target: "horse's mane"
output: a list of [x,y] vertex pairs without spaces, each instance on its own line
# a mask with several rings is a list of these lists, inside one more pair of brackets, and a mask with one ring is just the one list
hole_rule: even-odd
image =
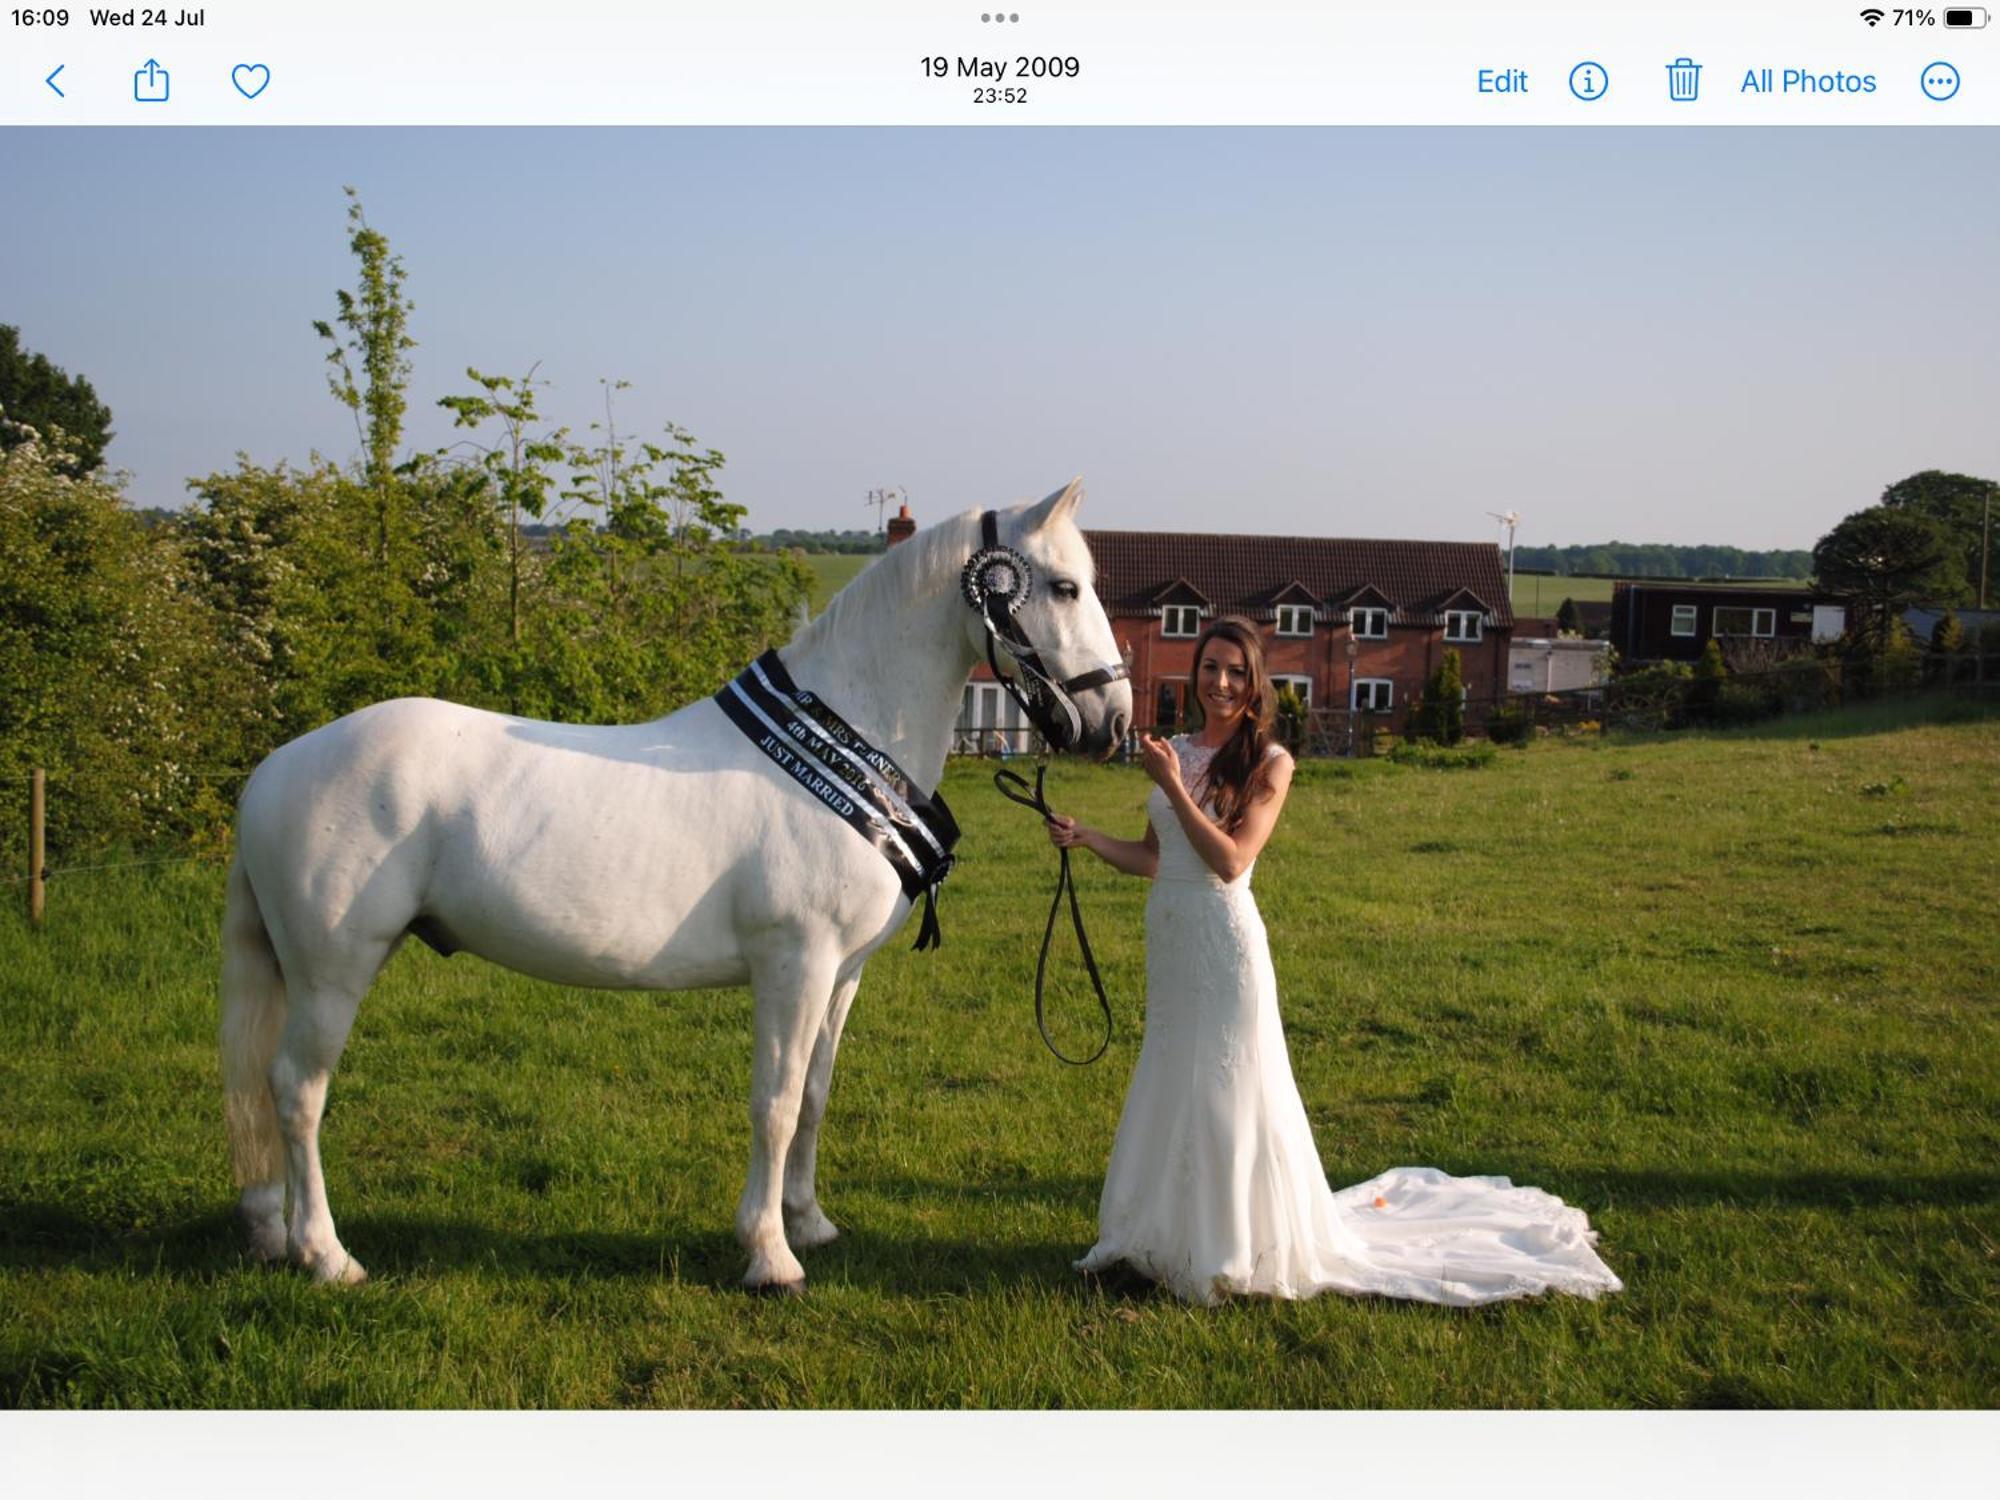
[[946,588],[955,588],[978,538],[979,510],[968,510],[916,532],[873,561],[831,599],[825,609],[796,633],[790,645],[805,649],[831,641],[857,622],[874,622],[893,609],[895,601],[928,597]]

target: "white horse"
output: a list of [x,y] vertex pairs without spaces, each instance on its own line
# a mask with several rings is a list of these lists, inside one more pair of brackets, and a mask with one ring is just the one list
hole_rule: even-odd
[[[326,1197],[317,1139],[329,1082],[366,990],[407,935],[564,985],[665,990],[749,984],[754,996],[750,1166],[735,1221],[751,1289],[799,1291],[805,1274],[792,1248],[824,1244],[838,1233],[816,1201],[815,1148],[836,1050],[866,959],[901,927],[913,903],[883,855],[780,770],[707,698],[647,724],[581,727],[522,719],[432,700],[402,699],[367,707],[280,747],[258,767],[243,791],[223,929],[221,1036],[227,1118],[243,1223],[254,1257],[288,1257],[322,1282],[359,1283],[366,1274],[338,1240]],[[980,545],[981,515],[970,512],[921,531],[867,568],[780,652],[785,668],[928,791],[937,787],[965,682],[987,646],[987,619],[965,603],[960,574]],[[1035,584],[1013,618],[1058,680],[1117,659],[1117,644],[1092,588],[1093,562],[1073,518],[1081,489],[1075,482],[1036,505],[998,513],[998,539],[1026,559]],[[1108,756],[1130,721],[1130,684],[1115,680],[1080,693],[1078,749]]]

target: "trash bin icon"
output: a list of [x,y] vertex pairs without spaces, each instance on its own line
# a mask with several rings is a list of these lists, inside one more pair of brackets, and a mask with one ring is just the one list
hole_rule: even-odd
[[1679,102],[1694,102],[1698,96],[1700,66],[1687,57],[1681,57],[1668,65],[1670,101]]

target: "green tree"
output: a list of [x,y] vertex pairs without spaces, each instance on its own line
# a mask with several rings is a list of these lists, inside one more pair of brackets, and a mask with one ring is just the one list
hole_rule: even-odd
[[550,560],[548,612],[539,626],[553,635],[536,643],[533,655],[547,677],[557,668],[579,675],[570,690],[589,690],[598,717],[651,717],[718,688],[751,655],[790,633],[810,585],[810,573],[794,555],[743,552],[733,543],[746,509],[725,499],[720,483],[725,457],[673,423],[666,424],[664,441],[628,441],[617,434],[610,397],[622,385],[606,383],[606,417],[596,444],[571,449],[572,486],[564,498],[603,517],[601,527],[574,517],[559,534]]
[[1886,487],[1879,503],[1893,511],[1926,517],[1939,525],[1961,552],[1963,576],[1969,591],[1961,602],[1974,601],[1984,563],[1989,589],[2000,582],[2000,550],[1996,550],[1988,521],[1991,511],[2000,511],[2000,483],[1985,478],[1928,469]]
[[1853,607],[1855,636],[1878,650],[1888,640],[1892,623],[1907,606],[1929,602],[1962,602],[1965,588],[1962,554],[1937,521],[1906,509],[1879,506],[1850,515],[1819,540],[1814,550],[1816,588],[1845,597]]
[[350,250],[360,265],[357,290],[336,289],[338,333],[332,323],[317,319],[312,327],[328,345],[329,387],[336,399],[353,412],[364,457],[364,472],[369,486],[385,492],[389,489],[401,440],[411,365],[406,352],[417,344],[408,332],[409,315],[415,308],[404,293],[406,274],[401,257],[393,253],[385,235],[369,226],[356,188],[343,189],[349,200]]
[[1411,733],[1447,746],[1457,745],[1464,737],[1464,687],[1461,656],[1456,648],[1446,648],[1438,667],[1426,682],[1411,718]]
[[1723,684],[1730,675],[1718,641],[1710,638],[1693,670],[1693,680],[1686,697],[1685,715],[1689,721],[1697,723],[1713,722],[1717,716],[1718,705],[1721,700]]
[[312,324],[327,348],[328,389],[354,416],[361,452],[360,475],[334,483],[327,523],[302,535],[311,555],[299,560],[317,586],[313,595],[322,625],[303,638],[319,662],[301,677],[321,689],[322,712],[336,716],[386,697],[428,693],[441,670],[428,609],[417,585],[428,569],[420,547],[410,465],[398,465],[413,347],[405,268],[386,236],[369,225],[356,189],[347,187],[350,250],[357,263],[357,287],[336,290],[336,318]]
[[1583,631],[1580,611],[1574,597],[1565,597],[1555,616],[1560,632],[1571,635],[1580,635]]
[[479,389],[478,393],[440,398],[439,405],[453,412],[456,426],[477,430],[491,424],[498,425],[497,440],[490,443],[470,442],[498,512],[505,517],[507,539],[507,617],[509,641],[519,642],[522,636],[522,584],[524,573],[523,515],[539,522],[559,481],[554,467],[570,456],[567,428],[545,428],[537,406],[536,389],[549,383],[535,379],[539,361],[520,377],[489,376],[470,366],[465,374]]
[[45,357],[21,347],[18,327],[0,324],[0,450],[11,449],[28,440],[29,430],[44,437],[43,459],[68,477],[80,478],[101,468],[105,447],[114,435],[110,428],[112,414],[83,376],[72,377]]
[[1277,737],[1295,756],[1302,753],[1309,714],[1306,704],[1294,685],[1288,682],[1279,686],[1275,700],[1275,726]]
[[1922,674],[1923,654],[1907,624],[1899,617],[1891,621],[1880,649],[1877,662],[1877,676],[1880,686],[1886,690],[1905,690],[1917,686]]

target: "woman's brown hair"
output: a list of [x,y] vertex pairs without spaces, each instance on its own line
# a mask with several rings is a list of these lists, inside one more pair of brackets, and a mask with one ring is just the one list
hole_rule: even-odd
[[1272,743],[1276,709],[1275,692],[1268,673],[1260,634],[1253,623],[1239,616],[1223,616],[1207,627],[1196,641],[1190,696],[1190,721],[1197,730],[1206,720],[1200,693],[1201,664],[1211,641],[1219,639],[1235,644],[1244,654],[1248,676],[1246,709],[1230,739],[1215,751],[1206,772],[1204,796],[1212,803],[1224,831],[1233,831],[1242,821],[1262,782],[1268,745]]

